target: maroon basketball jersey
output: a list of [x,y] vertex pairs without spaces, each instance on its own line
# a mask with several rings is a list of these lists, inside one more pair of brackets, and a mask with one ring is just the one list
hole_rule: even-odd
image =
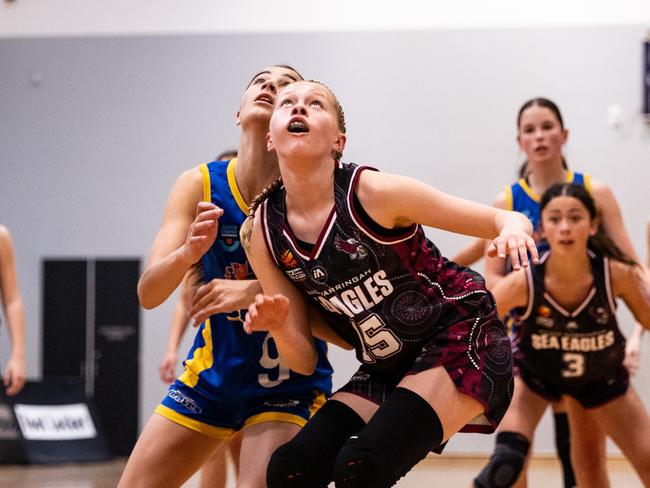
[[334,174],[334,205],[315,244],[307,244],[296,238],[287,222],[284,186],[261,205],[262,223],[266,244],[277,265],[303,294],[320,307],[327,322],[339,335],[355,347],[358,359],[374,369],[382,370],[412,361],[431,337],[450,325],[477,315],[477,308],[487,293],[482,276],[468,268],[461,267],[441,256],[439,250],[426,238],[420,224],[398,229],[387,229],[374,222],[363,209],[354,192],[362,171],[375,169],[352,164],[336,163]]

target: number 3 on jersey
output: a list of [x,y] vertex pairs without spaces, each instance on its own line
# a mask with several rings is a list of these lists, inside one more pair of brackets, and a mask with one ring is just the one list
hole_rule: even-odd
[[356,324],[363,347],[363,361],[369,363],[373,363],[379,360],[387,358],[399,352],[402,348],[402,344],[392,331],[386,327],[386,325],[377,314],[371,314],[363,320]]
[[566,367],[562,371],[562,377],[567,378],[579,377],[583,375],[585,371],[585,359],[583,354],[575,353],[566,353],[562,355],[562,359],[565,363]]
[[[258,374],[258,380],[260,385],[265,388],[271,388],[277,386],[285,380],[289,378],[290,374],[290,369],[281,363],[277,349],[274,342],[272,342],[272,347],[274,351],[274,357],[271,357],[270,350],[270,342],[273,341],[271,334],[267,332],[262,345],[262,355],[259,361],[261,367],[268,370],[275,370],[272,375],[271,372],[264,374]],[[277,379],[270,379],[273,377]]]

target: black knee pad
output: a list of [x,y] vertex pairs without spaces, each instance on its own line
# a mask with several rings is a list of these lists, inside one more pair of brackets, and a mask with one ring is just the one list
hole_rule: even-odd
[[524,466],[530,443],[523,435],[515,432],[500,432],[496,438],[496,443],[494,451],[488,463],[474,480],[474,483],[477,488],[509,488],[516,482]]
[[573,488],[576,484],[575,478],[571,462],[571,458],[570,454],[571,446],[570,431],[567,414],[563,412],[554,413],[555,435],[555,441],[557,453],[562,465],[563,470],[564,486],[566,488]]
[[437,414],[423,398],[408,389],[397,388],[389,397],[358,436],[350,438],[341,449],[334,466],[334,478],[337,488],[379,488],[390,487],[405,474],[431,450],[439,446],[443,438],[443,429]]
[[278,448],[271,457],[267,470],[267,488],[315,488],[326,487],[332,479],[333,464],[341,448],[348,438],[358,432],[364,427],[365,423],[356,412],[344,404],[335,400],[328,400],[292,440]]

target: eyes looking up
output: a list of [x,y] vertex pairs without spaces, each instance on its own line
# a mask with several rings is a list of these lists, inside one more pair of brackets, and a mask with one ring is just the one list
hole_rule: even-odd
[[[270,77],[266,76],[257,76],[250,85],[259,85],[264,83],[268,81]],[[284,88],[295,81],[296,80],[289,79],[287,78],[277,83],[278,88]]]

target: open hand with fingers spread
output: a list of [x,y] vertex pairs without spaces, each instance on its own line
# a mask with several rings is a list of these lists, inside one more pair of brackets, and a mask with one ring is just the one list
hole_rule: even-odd
[[249,334],[258,331],[273,331],[278,329],[285,325],[289,311],[289,300],[283,295],[277,294],[272,297],[267,295],[257,294],[255,300],[248,308],[248,312],[244,324],[244,330]]
[[192,263],[196,263],[201,257],[212,245],[215,241],[218,229],[218,220],[224,211],[212,203],[208,202],[198,202],[196,210],[196,216],[194,221],[190,226],[182,250],[185,255]]
[[511,264],[514,270],[529,266],[529,252],[532,262],[535,264],[539,262],[539,256],[535,242],[532,237],[524,232],[520,229],[513,229],[508,227],[504,227],[499,235],[494,240],[488,248],[487,253],[488,257],[510,258]]

